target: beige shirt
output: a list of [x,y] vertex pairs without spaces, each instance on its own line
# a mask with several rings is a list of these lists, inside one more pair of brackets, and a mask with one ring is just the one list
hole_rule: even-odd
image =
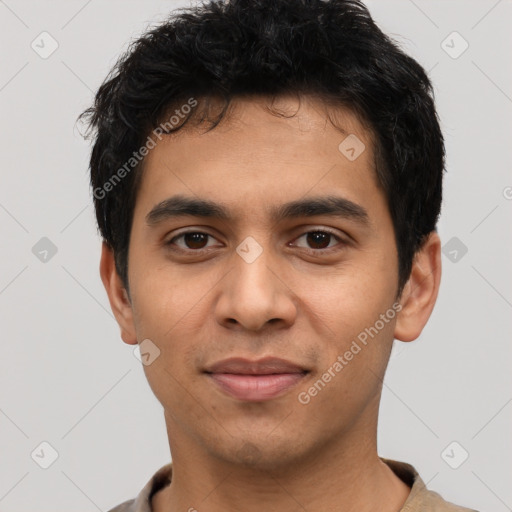
[[[411,491],[400,512],[477,512],[476,510],[465,508],[446,501],[436,492],[428,490],[414,467],[407,463],[381,458],[393,471],[396,475],[410,487]],[[154,494],[164,487],[170,484],[172,468],[172,463],[169,463],[158,470],[147,483],[135,499],[128,500],[107,512],[152,512],[151,500]]]

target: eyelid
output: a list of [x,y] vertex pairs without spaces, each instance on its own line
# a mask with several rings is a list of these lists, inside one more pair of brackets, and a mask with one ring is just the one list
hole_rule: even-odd
[[[194,229],[189,229],[176,233],[168,240],[163,242],[165,246],[173,245],[173,242],[177,239],[182,237],[188,234],[202,234],[212,238],[216,239],[216,237],[210,233],[204,230],[206,228],[198,228]],[[199,253],[203,250],[207,250],[209,248],[197,249],[199,250],[189,249],[185,249],[178,246],[178,250],[180,250],[192,252]]]
[[337,232],[329,228],[325,227],[310,227],[308,226],[307,230],[302,232],[298,236],[294,238],[293,242],[294,241],[308,234],[313,233],[325,233],[335,238],[339,242],[334,246],[322,249],[315,249],[304,247],[298,247],[302,250],[315,254],[326,254],[333,251],[340,250],[340,246],[345,246],[349,244],[348,240]]
[[341,238],[341,236],[340,232],[328,227],[322,226],[303,226],[297,229],[300,233],[300,236],[310,233],[315,232],[321,232],[328,233],[339,238]]

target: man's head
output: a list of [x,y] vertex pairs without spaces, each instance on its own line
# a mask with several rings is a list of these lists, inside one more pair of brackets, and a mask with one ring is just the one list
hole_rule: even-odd
[[[431,83],[420,65],[400,50],[374,23],[364,5],[357,1],[235,0],[228,3],[214,2],[172,18],[136,41],[120,59],[97,93],[95,105],[84,114],[97,134],[91,158],[91,179],[98,224],[104,240],[114,251],[117,269],[129,292],[128,259],[129,237],[138,188],[142,180],[144,162],[128,161],[148,140],[163,122],[166,129],[178,130],[191,119],[214,127],[226,111],[208,109],[208,98],[222,98],[226,109],[232,98],[256,94],[270,98],[285,94],[311,94],[327,105],[338,105],[351,109],[373,136],[374,169],[386,197],[394,228],[398,253],[399,276],[398,289],[402,289],[408,278],[414,254],[435,226],[440,212],[444,158],[444,144],[431,94]],[[203,108],[188,108],[191,99],[204,98]],[[129,170],[119,182],[115,175],[123,166]],[[104,187],[114,177],[112,190]]]
[[[98,92],[94,106],[87,113],[97,134],[91,159],[91,178],[98,223],[105,242],[100,271],[124,341],[133,344],[149,338],[161,354],[145,371],[154,393],[164,406],[170,434],[180,444],[187,438],[222,460],[254,462],[255,453],[262,468],[316,451],[344,432],[366,432],[369,437],[375,428],[381,385],[394,337],[408,342],[418,336],[429,317],[436,300],[440,276],[439,238],[434,230],[440,210],[444,149],[428,78],[416,62],[402,53],[376,26],[364,6],[356,1],[257,0],[208,3],[175,17],[136,41]],[[254,360],[275,356],[297,364],[304,373],[291,394],[285,390],[273,400],[237,400],[212,378],[212,365],[233,356]]]

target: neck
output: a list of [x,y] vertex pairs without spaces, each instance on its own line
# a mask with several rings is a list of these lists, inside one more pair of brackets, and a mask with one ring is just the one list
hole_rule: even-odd
[[206,512],[217,512],[229,510],[243,510],[249,512],[259,512],[263,510],[279,510],[285,512],[300,510],[313,510],[353,512],[363,512],[377,510],[384,512],[395,512],[401,509],[411,491],[378,456],[376,446],[376,421],[362,429],[360,424],[322,446],[315,446],[308,454],[303,454],[292,463],[288,462],[282,466],[277,462],[270,467],[259,464],[246,465],[234,464],[210,454],[195,440],[190,438],[166,417],[173,464],[171,484],[153,496],[153,512],[172,512],[180,510]]

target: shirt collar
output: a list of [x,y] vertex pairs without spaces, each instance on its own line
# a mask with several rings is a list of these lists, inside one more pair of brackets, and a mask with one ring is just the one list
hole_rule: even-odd
[[[412,489],[400,512],[411,512],[420,510],[421,505],[432,503],[446,503],[437,493],[428,490],[425,484],[414,467],[407,463],[384,458],[380,457],[380,460],[387,464],[398,477]],[[153,512],[151,502],[153,495],[163,488],[170,484],[172,476],[172,463],[168,463],[160,468],[149,480],[135,499],[124,503],[109,512]],[[470,510],[462,508],[455,508],[455,510]]]

